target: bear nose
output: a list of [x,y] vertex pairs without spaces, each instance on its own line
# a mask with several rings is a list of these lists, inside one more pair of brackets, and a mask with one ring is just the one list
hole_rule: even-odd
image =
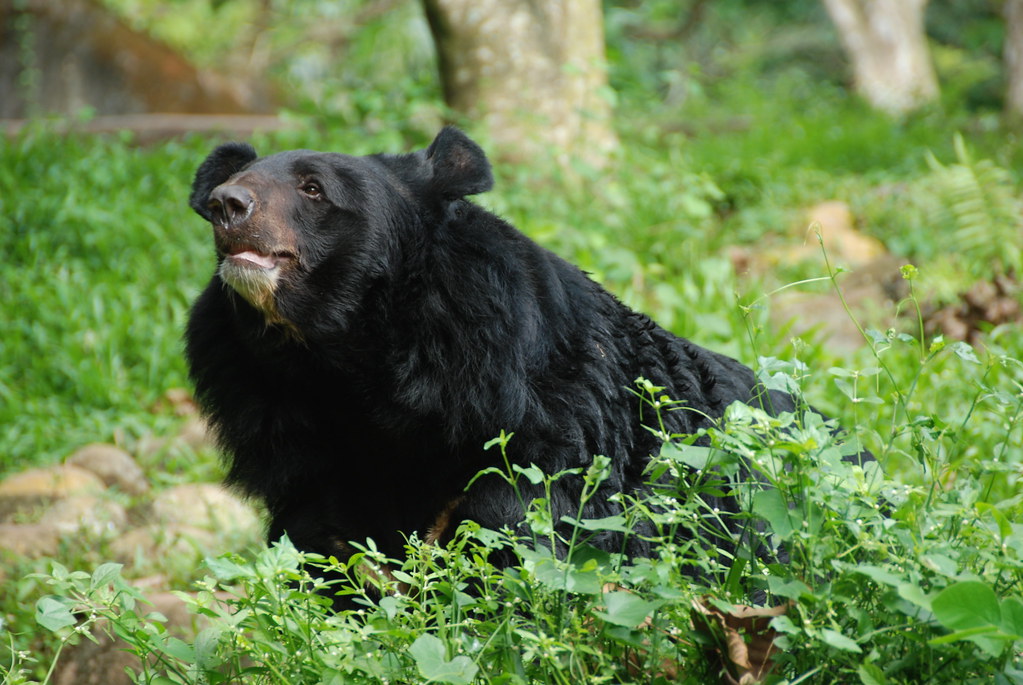
[[251,192],[242,185],[220,185],[212,191],[209,198],[208,205],[212,215],[225,227],[235,225],[244,221],[250,215],[254,202],[254,198]]

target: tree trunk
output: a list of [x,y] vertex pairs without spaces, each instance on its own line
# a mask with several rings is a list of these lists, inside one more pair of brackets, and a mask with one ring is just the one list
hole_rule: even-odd
[[937,98],[939,91],[936,76],[930,59],[924,27],[924,11],[928,0],[823,0],[826,8],[838,30],[840,38],[852,64],[856,90],[875,107],[893,114],[905,113]]
[[484,125],[503,156],[520,159],[551,153],[563,163],[575,155],[599,166],[617,142],[610,123],[610,105],[603,91],[607,86],[600,0],[422,0],[436,44],[445,99],[451,108]]
[[1023,120],[1023,0],[1007,0],[1004,8],[1005,26],[1004,58],[1007,77],[1007,90],[1005,100],[1005,107],[1007,116],[1017,122]]

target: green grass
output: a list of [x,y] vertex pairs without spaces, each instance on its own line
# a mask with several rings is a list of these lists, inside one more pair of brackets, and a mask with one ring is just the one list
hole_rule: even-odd
[[83,442],[112,439],[118,430],[135,437],[156,425],[148,410],[167,388],[187,385],[181,354],[181,334],[187,308],[213,263],[201,225],[189,220],[185,194],[200,147],[171,144],[152,149],[133,148],[121,140],[64,138],[35,129],[17,139],[0,142],[0,238],[5,257],[0,282],[5,311],[0,368],[0,421],[4,426],[0,471],[56,459]]

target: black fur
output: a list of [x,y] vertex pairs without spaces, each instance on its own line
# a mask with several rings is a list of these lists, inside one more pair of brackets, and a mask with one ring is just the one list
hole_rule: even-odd
[[[494,528],[519,524],[523,514],[509,487],[497,477],[483,477],[465,494],[466,482],[484,467],[501,465],[498,450],[484,451],[483,444],[504,429],[515,432],[508,449],[515,463],[536,464],[549,473],[590,464],[595,453],[612,458],[612,474],[584,513],[591,518],[620,512],[610,495],[644,487],[644,468],[660,442],[642,423],[640,402],[630,391],[637,377],[646,377],[692,409],[665,413],[668,430],[688,434],[708,425],[733,401],[753,402],[757,381],[748,367],[671,334],[626,306],[572,265],[534,243],[502,219],[462,198],[491,188],[491,169],[482,151],[458,130],[447,128],[427,150],[405,155],[349,156],[298,151],[256,160],[247,146],[218,147],[198,170],[191,204],[204,218],[210,190],[229,179],[256,189],[274,185],[286,199],[255,206],[288,233],[298,255],[282,272],[274,298],[281,321],[271,323],[216,275],[194,305],[187,331],[187,355],[199,402],[228,457],[230,482],[264,501],[270,511],[270,540],[287,532],[298,548],[342,556],[345,541],[372,538],[388,555],[402,554],[403,532],[425,535],[446,507],[453,506],[449,532],[464,518]],[[551,497],[555,520],[577,513],[580,478],[559,480]],[[324,193],[318,200],[304,197],[295,188],[312,177]],[[775,412],[795,408],[789,395],[765,394]],[[621,538],[607,535],[597,543],[618,552]],[[644,554],[644,542],[633,537],[629,553]]]
[[228,176],[242,169],[246,165],[257,157],[255,150],[247,143],[230,143],[218,147],[205,161],[197,171],[193,184],[193,188],[190,197],[190,206],[207,221],[211,220],[207,202],[210,192]]

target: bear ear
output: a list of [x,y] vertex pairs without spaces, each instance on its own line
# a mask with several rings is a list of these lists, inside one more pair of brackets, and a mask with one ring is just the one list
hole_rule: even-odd
[[493,178],[490,164],[481,148],[461,131],[453,127],[449,126],[442,129],[426,151],[426,159],[432,170],[431,184],[434,190],[446,199],[451,200],[488,191],[493,187]]
[[244,143],[229,143],[218,146],[199,167],[194,178],[190,200],[190,207],[205,219],[210,220],[210,214],[207,204],[211,191],[258,157],[252,145]]

